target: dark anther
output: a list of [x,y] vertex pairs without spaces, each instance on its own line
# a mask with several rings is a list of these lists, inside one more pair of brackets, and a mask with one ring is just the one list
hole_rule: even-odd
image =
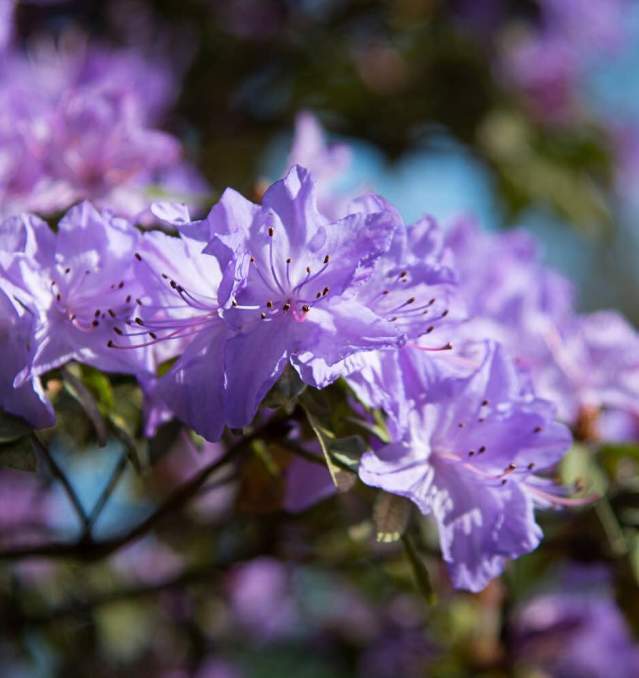
[[267,314],[263,312],[262,311],[260,315],[262,319],[266,319],[267,315]]
[[108,309],[108,312],[111,317],[114,318],[116,317],[116,315],[112,309]]
[[132,298],[131,295],[127,295],[126,300],[125,300],[127,304],[130,303]]
[[94,317],[97,318],[99,317],[101,312],[100,309],[97,309],[94,314]]
[[250,263],[255,263],[255,261],[256,261],[254,256],[251,256],[250,259]]
[[329,293],[329,288],[327,287],[325,287],[322,292],[322,295],[325,296]]
[[482,401],[481,405],[483,406],[487,406],[489,403],[489,401],[485,399],[485,400]]
[[283,304],[283,311],[287,312],[288,311],[290,310],[291,306],[291,304],[287,302]]
[[140,254],[136,252],[135,254],[135,258],[139,261],[142,261],[142,258]]
[[532,462],[528,464],[527,467],[528,470],[533,470],[533,469],[535,466],[536,465]]
[[94,327],[98,327],[99,325],[99,321],[97,320],[93,320],[92,322],[92,326]]
[[56,295],[56,299],[58,302],[61,301],[61,294],[59,293],[57,294]]
[[485,446],[481,446],[478,450],[478,453],[481,454],[485,452],[486,448]]
[[117,327],[114,327],[113,329],[115,333],[121,336],[123,335],[123,333],[121,329]]
[[71,272],[71,268],[67,267],[65,270],[65,274],[69,274]]
[[507,481],[507,479],[502,479],[501,482],[501,486],[506,485]]
[[304,313],[308,313],[310,310],[310,306],[305,304],[306,305],[303,305],[302,309]]
[[286,259],[286,263],[289,264],[293,261],[292,260],[290,257]]
[[429,326],[426,330],[426,332],[424,333],[428,334],[432,332],[434,330],[434,326]]
[[415,302],[415,297],[411,297],[404,303],[408,304],[406,305],[411,304]]
[[269,309],[273,307],[273,302],[270,300],[266,302],[267,309],[268,307]]
[[475,455],[475,451],[472,450],[468,452],[468,456],[471,457]]
[[308,265],[306,268],[307,275],[308,274],[312,273],[311,272],[311,269]]
[[170,280],[170,287],[173,289],[177,289],[177,284],[174,280]]
[[141,325],[143,325],[143,322],[141,318],[137,317],[134,320],[136,324]]
[[268,228],[268,233],[269,237],[273,237],[274,233],[274,229],[271,227]]
[[157,335],[153,332],[149,332],[149,336],[154,340],[158,339],[157,338]]
[[109,340],[107,343],[107,347],[112,348],[114,345],[112,340]]
[[540,426],[538,426],[533,429],[533,433],[540,433],[542,431],[542,427]]
[[328,264],[330,259],[329,255],[326,255],[324,258],[323,262],[324,264]]
[[446,309],[442,312],[441,317],[443,318],[447,316],[450,310]]
[[121,281],[118,285],[118,289],[122,289],[123,288],[125,284],[124,281]]

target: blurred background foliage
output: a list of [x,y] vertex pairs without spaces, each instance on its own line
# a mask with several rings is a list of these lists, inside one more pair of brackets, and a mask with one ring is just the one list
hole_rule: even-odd
[[[131,45],[168,57],[182,76],[175,107],[165,126],[184,141],[189,155],[213,186],[212,201],[228,184],[247,194],[259,194],[262,179],[275,179],[283,167],[297,112],[308,108],[318,115],[331,137],[347,139],[354,149],[351,181],[385,193],[410,219],[427,210],[446,223],[462,212],[474,213],[487,228],[530,227],[544,242],[547,260],[577,281],[584,309],[613,305],[639,321],[636,218],[638,201],[632,190],[632,168],[623,167],[617,134],[620,125],[639,123],[619,102],[619,90],[639,95],[637,10],[629,14],[627,47],[594,63],[574,93],[569,118],[554,120],[541,115],[536,102],[503,75],[503,56],[518,36],[540,24],[540,8],[534,0],[240,0],[225,2],[209,0],[76,0],[67,2],[22,2],[17,8],[18,38],[26,48],[44,34],[62,40],[69,31],[83,31],[108,44]],[[369,490],[333,497],[301,516],[282,511],[283,476],[293,456],[270,441],[266,448],[246,447],[247,459],[232,478],[221,469],[170,508],[141,541],[129,540],[108,552],[86,543],[69,559],[63,549],[39,559],[0,555],[0,655],[3,676],[196,676],[200,678],[248,676],[541,676],[518,657],[511,623],[515,608],[543,582],[556,581],[565,562],[609,563],[615,597],[639,634],[639,447],[609,446],[594,455],[585,445],[575,448],[562,468],[562,476],[608,493],[596,506],[543,517],[544,548],[512,564],[505,578],[475,597],[449,590],[430,525],[411,516],[410,542],[375,543]],[[69,476],[98,541],[114,539],[161,509],[165,500],[221,454],[170,423],[151,443],[140,438],[141,396],[130,381],[71,366],[50,376],[48,386],[60,418],[59,430],[39,447],[9,422],[0,426],[2,442],[22,445],[19,464],[43,466],[49,483],[43,487],[22,470],[2,469],[0,537],[14,548],[42,529],[42,516],[47,515],[45,534],[64,541],[83,534],[67,495],[56,481],[60,470]],[[4,467],[16,467],[16,457],[5,457]]]

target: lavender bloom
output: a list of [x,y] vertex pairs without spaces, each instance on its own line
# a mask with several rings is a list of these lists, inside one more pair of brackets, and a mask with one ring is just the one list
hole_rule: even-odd
[[317,203],[321,213],[330,219],[334,220],[346,215],[351,196],[345,195],[338,195],[334,189],[335,185],[346,172],[351,162],[351,149],[345,144],[327,144],[324,137],[324,133],[316,117],[308,112],[301,112],[296,116],[295,134],[287,165],[289,169],[298,164],[309,171],[316,185],[317,197]]
[[279,638],[296,635],[300,620],[291,585],[289,572],[285,566],[275,559],[263,557],[254,559],[235,568],[229,579],[229,594],[231,606],[235,620],[245,631],[258,640],[269,641]]
[[597,3],[586,0],[541,0],[542,24],[540,28],[532,32],[507,53],[503,67],[506,77],[524,91],[533,110],[543,119],[560,122],[565,120],[570,112],[576,86],[593,62],[618,48],[625,38],[624,14],[629,4],[624,0],[603,0]]
[[[459,272],[461,293],[467,301],[470,319],[457,333],[469,339],[489,338],[503,343],[520,368],[527,372],[538,395],[555,403],[561,420],[576,424],[584,411],[606,408],[620,408],[635,411],[639,393],[639,335],[618,313],[608,310],[580,317],[575,313],[573,289],[567,281],[541,263],[532,238],[523,232],[517,231],[501,234],[490,234],[482,231],[469,221],[460,221],[447,236],[447,243],[455,255],[455,264]],[[500,262],[499,268],[493,265],[494,260]]]
[[164,66],[146,61],[132,51],[114,51],[77,44],[65,51],[58,51],[44,44],[27,57],[19,52],[8,52],[0,66],[0,126],[0,194],[3,215],[24,211],[53,212],[64,209],[74,202],[86,198],[128,217],[137,218],[149,207],[152,191],[177,188],[187,196],[202,190],[202,181],[183,163],[181,146],[175,138],[155,128],[175,89],[170,75]]
[[519,663],[526,667],[535,668],[558,678],[570,678],[581,676],[592,678],[606,678],[612,675],[622,678],[632,678],[639,673],[639,646],[632,637],[629,627],[615,603],[608,587],[594,586],[576,587],[573,578],[583,579],[582,571],[570,571],[571,578],[563,583],[561,592],[551,592],[535,597],[517,611],[513,625],[516,656]]
[[[455,587],[478,591],[503,570],[506,561],[529,552],[539,544],[542,534],[534,518],[534,504],[548,504],[554,500],[535,473],[553,466],[570,447],[572,437],[565,427],[553,421],[553,410],[549,403],[538,399],[522,386],[520,376],[501,348],[488,342],[481,364],[469,378],[440,381],[435,387],[419,378],[419,361],[425,359],[417,352],[408,348],[418,369],[404,373],[404,380],[419,379],[412,389],[428,393],[427,402],[415,407],[412,398],[396,406],[409,408],[408,416],[396,418],[405,423],[403,430],[397,430],[392,443],[362,457],[359,474],[365,483],[411,499],[424,515],[432,514],[439,528],[441,547]],[[389,388],[380,377],[379,389]]]
[[0,0],[0,55],[2,55],[11,42],[13,30],[13,16],[16,0]]
[[126,222],[107,213],[98,211],[87,202],[71,209],[59,223],[57,235],[53,233],[45,223],[33,217],[14,218],[3,222],[0,231],[3,235],[0,267],[3,271],[3,286],[34,320],[33,352],[30,364],[17,376],[15,387],[71,360],[78,360],[108,371],[133,373],[150,368],[150,356],[147,352],[110,350],[109,346],[117,337],[128,346],[134,341],[121,327],[132,325],[142,288],[134,276],[131,253],[138,243],[139,233]]
[[0,289],[0,352],[3,358],[0,368],[0,409],[23,418],[37,429],[52,426],[55,421],[53,410],[46,398],[38,379],[34,378],[27,381],[17,388],[13,386],[16,376],[30,363],[32,356],[31,348],[34,329],[34,318],[27,313],[20,314],[11,302],[9,297]]
[[[218,291],[219,305],[223,306],[224,326],[207,324],[206,331],[192,334],[196,350],[218,356],[224,348],[224,392],[219,389],[207,410],[205,428],[197,429],[212,440],[221,433],[220,404],[223,399],[226,424],[232,427],[243,427],[251,421],[262,399],[280,376],[287,362],[292,364],[306,383],[322,388],[341,375],[334,367],[356,352],[401,345],[406,339],[405,332],[391,321],[390,312],[383,316],[357,298],[357,289],[370,278],[376,261],[389,247],[395,230],[400,221],[395,211],[380,198],[372,196],[357,202],[352,213],[333,224],[317,211],[313,181],[306,170],[295,166],[284,180],[275,183],[265,194],[262,206],[254,205],[229,189],[205,220],[182,225],[182,233],[208,243],[204,252],[215,255],[221,267],[222,278]],[[197,380],[202,364],[189,364],[182,358],[182,380],[188,390],[192,379]],[[247,360],[247,356],[257,356],[258,360]],[[202,399],[196,404],[202,412]]]
[[[151,432],[156,423],[166,420],[169,410],[208,439],[218,440],[224,428],[224,395],[225,391],[224,354],[228,331],[221,315],[221,309],[226,299],[220,295],[221,270],[216,257],[201,252],[202,244],[187,237],[174,238],[158,231],[145,234],[135,255],[137,279],[144,285],[143,302],[137,321],[138,330],[134,346],[153,350],[157,363],[179,355],[177,362],[163,378],[145,377],[147,401],[152,404],[147,425]],[[175,215],[167,213],[155,209],[156,214],[175,223]],[[120,349],[120,342],[113,342],[112,349]]]
[[335,493],[335,485],[319,451],[317,457],[319,463],[314,463],[299,457],[295,457],[288,466],[285,473],[286,486],[283,504],[283,509],[294,513],[301,512]]

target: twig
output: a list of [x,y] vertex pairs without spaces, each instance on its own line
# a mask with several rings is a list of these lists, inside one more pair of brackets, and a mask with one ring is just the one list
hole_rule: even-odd
[[32,432],[32,439],[36,447],[44,458],[52,474],[61,484],[74,509],[83,528],[85,534],[90,533],[90,525],[88,517],[84,508],[74,488],[64,472],[55,460],[44,443],[39,438],[35,432]]
[[71,558],[79,560],[92,561],[101,559],[145,535],[167,516],[175,513],[195,495],[206,482],[210,475],[229,462],[247,447],[254,439],[265,436],[274,437],[285,434],[288,430],[287,422],[278,419],[270,422],[230,447],[222,457],[201,469],[198,474],[175,490],[148,517],[120,535],[97,541],[83,537],[76,542],[56,541],[40,544],[16,547],[0,551],[0,561],[12,561],[36,556],[56,558]]
[[93,527],[97,521],[106,505],[110,499],[122,476],[127,466],[129,457],[125,451],[121,455],[112,472],[108,482],[95,504],[88,517],[87,537],[91,532]]

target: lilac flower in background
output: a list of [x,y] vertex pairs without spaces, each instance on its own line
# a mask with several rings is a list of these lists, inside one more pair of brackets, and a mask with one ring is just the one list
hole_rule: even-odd
[[9,215],[22,211],[50,213],[68,208],[73,202],[87,198],[130,218],[148,218],[147,208],[161,191],[197,205],[205,185],[195,171],[183,162],[181,145],[174,137],[156,128],[176,90],[172,75],[164,63],[145,59],[133,50],[115,51],[76,42],[59,49],[43,42],[28,55],[10,50],[0,65],[0,141],[0,196],[3,214]]
[[87,202],[71,209],[59,223],[57,235],[53,233],[44,222],[32,217],[21,217],[7,220],[1,225],[2,241],[0,266],[3,270],[3,287],[32,318],[34,323],[33,354],[29,365],[22,370],[15,383],[16,388],[31,379],[71,360],[77,360],[108,371],[131,373],[150,369],[152,356],[148,352],[129,350],[116,351],[108,348],[115,338],[130,348],[136,342],[124,328],[132,325],[142,289],[134,274],[132,255],[140,235],[129,223],[106,212],[100,212]]
[[32,361],[32,349],[34,337],[34,317],[26,312],[19,313],[6,294],[0,289],[0,352],[3,357],[0,367],[0,409],[23,418],[36,428],[52,427],[56,421],[52,406],[47,400],[38,379],[34,378],[26,381],[19,388],[14,388],[14,381],[17,376]]
[[285,473],[286,488],[283,503],[283,509],[293,513],[302,512],[324,499],[334,494],[336,490],[335,485],[323,460],[321,451],[316,451],[318,463],[314,463],[300,457],[295,457],[286,468]]
[[463,297],[467,301],[470,320],[459,328],[458,334],[468,339],[489,338],[501,342],[518,364],[529,376],[538,395],[553,402],[561,419],[571,424],[577,424],[584,413],[606,409],[625,409],[636,412],[639,396],[639,335],[617,312],[604,311],[582,316],[575,313],[574,293],[570,284],[558,274],[543,265],[531,236],[519,231],[497,234],[484,233],[470,221],[465,220],[457,223],[447,236],[447,243],[454,253]]
[[1,57],[11,42],[13,33],[13,16],[16,0],[0,0],[0,55]]
[[230,573],[228,586],[230,603],[236,623],[246,632],[256,639],[267,642],[279,638],[294,636],[299,633],[301,618],[292,591],[289,571],[283,563],[273,558],[260,557],[238,566]]
[[639,673],[639,644],[632,637],[630,629],[621,612],[615,603],[609,586],[594,581],[598,576],[598,572],[589,572],[593,580],[589,583],[583,581],[588,572],[576,567],[567,573],[558,590],[536,596],[516,611],[512,624],[514,633],[514,644],[518,664],[561,678],[584,676],[591,678],[606,678],[613,675],[620,678],[633,678]]
[[505,76],[525,93],[532,110],[541,118],[553,122],[565,122],[575,110],[574,104],[576,89],[592,64],[615,52],[627,37],[624,16],[630,7],[626,0],[603,0],[597,3],[586,0],[542,0],[541,4],[541,25],[512,46],[506,53],[502,69]]
[[558,403],[562,418],[570,422],[579,422],[580,418],[591,413],[596,416],[601,409],[626,411],[635,415],[639,414],[639,334],[617,311],[600,311],[579,317],[561,331],[548,335],[549,358],[553,361],[549,369],[535,369],[533,376],[538,392]]
[[[426,382],[416,386],[428,394],[426,403],[413,409],[411,401],[397,406],[411,409],[405,429],[388,445],[364,455],[360,467],[360,477],[365,483],[411,499],[425,515],[432,514],[438,525],[443,556],[448,565],[455,587],[478,591],[503,570],[506,561],[532,551],[540,542],[541,532],[534,518],[534,505],[547,505],[555,500],[536,473],[553,466],[571,446],[571,436],[567,429],[553,420],[553,410],[551,404],[536,398],[523,386],[520,376],[501,348],[486,343],[484,360],[469,378],[439,382],[434,389]],[[424,359],[419,352],[413,350],[414,360]],[[407,382],[418,374],[405,374]],[[380,379],[379,389],[389,387]]]
[[[333,224],[317,211],[313,181],[306,170],[295,166],[284,180],[275,183],[265,194],[262,206],[255,205],[229,189],[205,220],[182,225],[182,233],[209,243],[204,251],[216,257],[223,272],[218,292],[219,302],[227,307],[223,310],[224,328],[212,336],[212,325],[192,336],[197,350],[219,355],[223,345],[225,393],[210,394],[208,401],[200,400],[197,405],[202,410],[202,402],[214,403],[206,409],[208,420],[199,432],[213,440],[220,435],[222,426],[220,402],[224,402],[223,414],[228,426],[241,428],[250,422],[263,398],[290,361],[306,383],[322,389],[343,372],[333,368],[358,351],[402,345],[406,333],[391,321],[390,313],[381,315],[357,298],[356,292],[371,276],[376,260],[389,248],[396,228],[401,222],[396,212],[381,198],[370,196],[357,202],[352,213]],[[180,362],[181,380],[187,385],[197,378],[202,365],[190,364],[183,357]]]
[[326,142],[324,132],[317,118],[311,112],[300,112],[296,118],[295,131],[292,148],[288,158],[287,165],[289,169],[296,165],[300,165],[308,170],[316,186],[318,206],[322,214],[331,219],[337,219],[348,214],[348,203],[352,196],[338,193],[335,189],[335,185],[344,177],[349,168],[351,161],[351,149],[345,144],[340,143],[330,144]]

